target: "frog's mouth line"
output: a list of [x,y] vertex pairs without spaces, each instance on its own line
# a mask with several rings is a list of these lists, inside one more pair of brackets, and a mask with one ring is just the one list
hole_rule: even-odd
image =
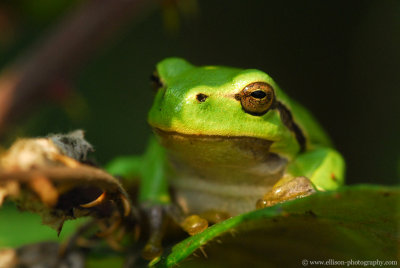
[[[242,155],[241,157],[246,157],[250,154],[252,159],[257,159],[262,162],[269,161],[272,154],[274,154],[269,151],[273,141],[260,138],[245,136],[229,136],[215,135],[193,134],[189,134],[172,131],[167,131],[153,126],[154,133],[160,138],[160,142],[164,147],[176,152],[190,152],[194,154],[206,155],[207,158],[215,158],[217,162],[219,158],[226,158],[228,154],[231,157]],[[191,157],[190,155],[185,157]]]
[[246,136],[227,136],[219,135],[197,134],[188,134],[175,131],[164,130],[160,128],[156,127],[152,127],[154,133],[163,138],[171,137],[173,136],[191,139],[202,139],[229,140],[242,140],[251,141],[259,143],[264,143],[269,145],[270,146],[273,142],[273,141],[261,138]]

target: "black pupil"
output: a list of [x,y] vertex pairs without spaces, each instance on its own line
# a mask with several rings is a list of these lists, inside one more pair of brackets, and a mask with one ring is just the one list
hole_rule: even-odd
[[258,90],[257,91],[253,91],[251,94],[251,96],[258,99],[262,99],[262,98],[266,97],[266,93],[264,91]]

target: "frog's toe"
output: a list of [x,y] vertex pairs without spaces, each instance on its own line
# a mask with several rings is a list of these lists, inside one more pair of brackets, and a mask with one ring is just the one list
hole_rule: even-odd
[[315,192],[316,192],[315,187],[309,179],[305,177],[296,177],[291,179],[285,179],[285,183],[278,182],[268,193],[264,195],[262,199],[258,200],[256,204],[257,208],[262,208],[272,206],[278,203],[284,202],[290,200],[307,196]]
[[176,205],[169,205],[166,210],[166,212],[172,220],[180,226],[184,231],[190,235],[194,235],[203,231],[208,227],[208,220],[196,214],[188,216],[183,212],[181,208]]
[[195,234],[203,232],[208,226],[208,221],[205,219],[197,215],[193,215],[186,217],[181,224],[181,226],[185,232],[186,232],[190,235],[195,235]]

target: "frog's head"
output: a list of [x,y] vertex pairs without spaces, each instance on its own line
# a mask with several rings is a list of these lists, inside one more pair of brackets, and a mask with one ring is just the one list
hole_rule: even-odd
[[158,63],[156,72],[152,77],[157,87],[157,93],[148,117],[149,124],[155,129],[159,131],[177,133],[185,135],[193,135],[227,137],[244,137],[257,138],[273,142],[285,140],[285,142],[294,143],[293,150],[298,150],[298,146],[293,139],[293,135],[283,123],[277,108],[278,104],[277,99],[286,101],[286,97],[273,80],[264,72],[253,69],[241,69],[218,66],[205,66],[197,67],[180,58],[168,58]]

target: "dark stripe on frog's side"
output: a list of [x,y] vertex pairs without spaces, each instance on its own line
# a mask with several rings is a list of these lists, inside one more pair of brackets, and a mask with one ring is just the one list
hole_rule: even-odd
[[276,101],[274,105],[274,109],[276,109],[279,111],[281,120],[286,127],[295,134],[295,137],[300,146],[300,150],[301,152],[305,151],[306,143],[306,139],[302,131],[298,125],[294,122],[293,117],[289,109],[279,101]]

